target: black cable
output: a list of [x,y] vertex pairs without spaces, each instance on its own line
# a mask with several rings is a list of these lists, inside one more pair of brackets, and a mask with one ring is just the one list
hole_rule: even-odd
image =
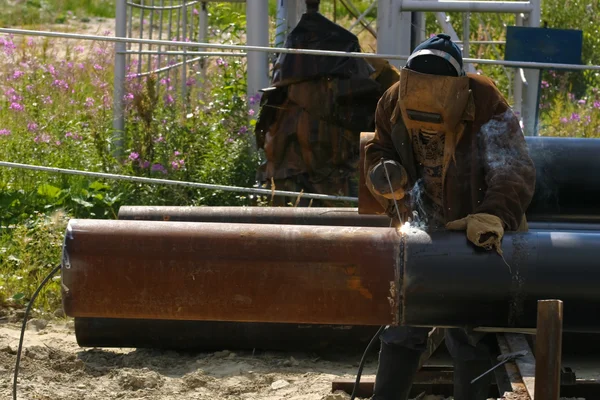
[[364,352],[361,359],[357,373],[357,376],[354,385],[350,400],[354,400],[356,396],[356,392],[357,392],[363,370],[367,355],[376,341],[379,337],[383,330],[384,330],[385,326],[381,326],[376,333],[372,338]]
[[13,400],[17,400],[17,380],[19,368],[22,349],[23,340],[27,322],[27,318],[29,314],[35,300],[41,290],[47,283],[60,269],[62,265],[59,264],[48,274],[38,287],[34,293],[27,306],[25,314],[23,320],[16,360],[14,376],[13,389]]

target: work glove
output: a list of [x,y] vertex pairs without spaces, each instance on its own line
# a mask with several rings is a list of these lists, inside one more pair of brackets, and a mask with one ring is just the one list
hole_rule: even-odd
[[466,217],[446,224],[446,228],[450,230],[466,230],[467,239],[477,246],[490,250],[494,247],[498,253],[502,256],[501,242],[504,232],[503,224],[500,218],[490,214],[481,213],[477,214],[471,214]]
[[[399,200],[403,198],[405,194],[404,188],[406,187],[408,179],[406,171],[402,165],[395,161],[391,160],[383,160],[369,170],[369,177],[373,191],[387,199],[394,199]],[[392,191],[390,191],[390,182],[391,184]]]

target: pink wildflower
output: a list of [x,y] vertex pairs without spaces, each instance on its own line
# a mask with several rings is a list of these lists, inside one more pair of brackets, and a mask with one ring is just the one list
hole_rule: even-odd
[[8,129],[0,129],[0,136],[7,136],[11,135],[11,131]]
[[18,103],[14,102],[9,106],[9,109],[19,112],[23,111],[24,110],[24,106]]
[[38,124],[34,122],[29,122],[27,125],[27,129],[31,132],[36,132],[38,129]]

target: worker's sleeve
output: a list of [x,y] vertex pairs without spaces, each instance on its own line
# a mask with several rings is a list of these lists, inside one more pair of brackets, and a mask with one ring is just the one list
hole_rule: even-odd
[[391,201],[381,196],[374,192],[372,183],[370,179],[370,170],[383,159],[386,160],[395,160],[401,164],[400,158],[395,149],[392,139],[392,126],[391,117],[397,102],[397,93],[398,91],[396,86],[392,86],[389,90],[384,93],[377,105],[375,117],[375,130],[374,137],[365,145],[365,162],[364,169],[366,185],[377,200],[385,209],[389,209]]
[[506,102],[502,100],[496,105],[494,115],[491,120],[482,125],[479,136],[480,153],[483,158],[487,190],[482,202],[474,212],[479,213],[486,213],[498,216],[502,221],[506,230],[513,231],[517,230],[532,199],[535,188],[536,173],[533,162],[529,155],[527,145],[518,120]]

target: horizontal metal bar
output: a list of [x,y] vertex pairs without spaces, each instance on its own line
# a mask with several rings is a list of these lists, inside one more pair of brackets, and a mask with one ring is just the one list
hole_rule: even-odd
[[[159,10],[157,11],[166,10],[174,10],[183,8],[191,6],[195,4],[207,2],[211,2],[212,1],[199,0],[195,0],[184,4],[173,6],[150,6],[138,4],[131,2],[127,2],[126,4],[131,7],[134,8],[146,10]],[[221,2],[242,3],[247,0],[220,0],[217,2]]]
[[[506,43],[506,41],[500,41],[486,40],[483,40],[479,41],[469,41],[470,44],[479,44],[498,45],[505,45]],[[454,43],[458,44],[462,44],[465,42],[461,40],[457,40],[459,41],[454,41]]]
[[24,169],[46,172],[84,176],[106,179],[121,180],[152,184],[162,184],[192,187],[200,189],[217,190],[253,194],[296,197],[301,196],[305,198],[340,201],[345,201],[354,203],[358,203],[358,198],[343,196],[335,196],[311,193],[301,193],[297,192],[252,188],[210,184],[194,182],[178,181],[163,179],[141,177],[76,170],[17,163],[0,161],[0,167]]
[[216,57],[225,57],[229,56],[236,57],[246,57],[248,53],[236,52],[222,52],[200,51],[169,51],[147,50],[129,50],[122,52],[116,52],[119,54],[133,54],[156,55],[187,55],[191,56],[195,55],[209,57],[213,56]]
[[192,6],[192,5],[200,3],[202,1],[196,0],[187,3],[173,6],[150,6],[138,4],[131,2],[127,2],[126,4],[131,7],[134,8],[146,10],[173,10],[180,9],[186,7]]
[[126,75],[131,78],[131,77],[136,78],[147,76],[154,74],[158,74],[164,72],[177,68],[183,65],[199,61],[206,57],[194,57],[196,58],[189,59],[167,66],[154,70],[141,73],[130,74]]
[[[252,46],[233,45],[209,43],[175,41],[161,40],[155,40],[136,38],[127,38],[93,35],[89,35],[43,31],[28,30],[9,28],[0,28],[0,33],[19,35],[26,35],[48,37],[56,37],[66,39],[88,40],[121,43],[132,43],[151,44],[167,46],[225,49],[230,50],[240,50],[273,53],[300,54],[339,57],[366,58],[372,58],[392,60],[407,60],[409,55],[400,55],[369,53],[303,49],[280,48],[274,47]],[[463,62],[482,64],[501,65],[518,68],[541,69],[595,70],[600,71],[600,65],[582,65],[547,63],[523,62],[469,58],[464,58]]]
[[445,0],[432,1],[410,0],[401,0],[400,5],[401,11],[421,11],[444,12],[482,12],[505,13],[528,13],[533,12],[534,8],[531,2],[493,1],[467,1]]

